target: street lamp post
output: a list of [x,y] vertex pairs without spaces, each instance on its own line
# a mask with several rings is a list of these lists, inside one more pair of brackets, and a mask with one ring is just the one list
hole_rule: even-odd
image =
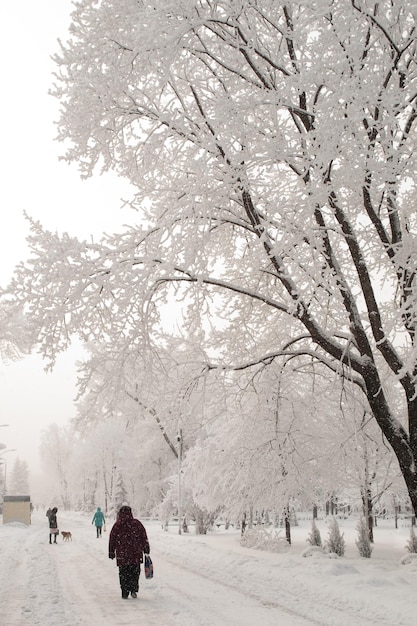
[[178,452],[178,534],[181,535],[182,533],[182,501],[181,484],[182,460],[183,442],[182,433],[182,429],[179,429],[177,434]]
[[6,459],[0,459],[0,462],[3,468],[4,468],[3,472],[3,483],[2,488],[3,486],[2,493],[3,498],[4,500],[4,496],[7,495],[7,489],[6,485],[7,477],[7,463]]
[[117,466],[113,464],[112,469],[111,491],[112,504],[113,510],[113,515],[115,519],[117,519],[116,502],[116,474]]
[[[0,460],[4,465],[4,477],[3,494],[3,498],[7,493],[7,463],[6,459],[0,458]],[[2,450],[0,453],[0,457],[9,452],[14,452],[17,450],[15,449],[5,449],[7,450]]]

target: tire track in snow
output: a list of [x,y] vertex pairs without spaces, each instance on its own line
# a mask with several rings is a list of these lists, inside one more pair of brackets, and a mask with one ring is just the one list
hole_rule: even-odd
[[[212,626],[216,624],[227,624],[227,626],[253,626],[253,624],[262,624],[262,626],[275,626],[280,623],[289,626],[323,626],[320,622],[315,622],[285,608],[278,605],[269,605],[263,602],[253,594],[228,584],[224,577],[220,580],[205,575],[203,571],[195,571],[183,565],[178,565],[156,551],[153,552],[158,556],[158,561],[164,564],[165,572],[168,578],[164,587],[164,594],[168,591],[176,597],[179,606],[188,614],[184,622],[188,626]],[[231,608],[233,609],[234,621],[230,621]]]
[[76,611],[82,617],[86,624],[99,623],[109,626],[131,626],[139,621],[150,626],[184,626],[184,620],[175,616],[175,604],[158,603],[154,601],[151,586],[143,592],[147,585],[141,572],[139,599],[122,600],[119,584],[118,569],[114,561],[108,560],[108,539],[105,534],[100,540],[95,537],[95,530],[86,526],[85,520],[79,521],[73,518],[71,529],[74,541],[63,543],[57,557],[57,566],[61,581],[67,580],[63,592],[71,599],[76,598]]
[[[1,609],[2,623],[11,626],[25,626],[28,624],[27,617],[25,612],[27,604],[27,596],[26,592],[28,583],[28,573],[22,561],[22,554],[24,554],[24,544],[19,543],[22,547],[19,552],[9,552],[2,556],[1,567],[7,568],[8,574],[6,584],[2,586],[1,595]],[[17,533],[22,530],[16,528]],[[21,533],[23,539],[25,534]]]
[[[55,551],[60,547],[47,544],[47,532],[35,526],[24,528],[16,526],[11,532],[20,534],[19,541],[12,540],[10,547],[2,557],[2,568],[7,570],[7,575],[3,581],[1,611],[2,623],[8,626],[44,626],[52,621],[62,623],[63,614],[69,617],[72,612],[66,609],[66,605],[63,601],[55,561]],[[74,626],[83,626],[82,622],[73,619],[69,622]]]

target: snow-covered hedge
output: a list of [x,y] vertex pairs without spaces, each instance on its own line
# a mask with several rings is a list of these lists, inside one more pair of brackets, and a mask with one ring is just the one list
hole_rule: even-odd
[[285,538],[280,536],[280,530],[271,529],[267,530],[264,528],[254,528],[252,529],[247,529],[242,536],[240,542],[242,546],[272,552],[284,552],[289,548],[289,544]]

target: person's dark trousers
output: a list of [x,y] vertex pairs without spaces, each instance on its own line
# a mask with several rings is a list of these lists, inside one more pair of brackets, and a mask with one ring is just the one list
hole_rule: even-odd
[[140,565],[128,565],[124,566],[119,566],[119,575],[120,585],[123,597],[127,597],[130,592],[138,592],[139,586]]
[[101,536],[102,534],[102,528],[101,526],[97,526],[96,528],[97,532],[97,538]]

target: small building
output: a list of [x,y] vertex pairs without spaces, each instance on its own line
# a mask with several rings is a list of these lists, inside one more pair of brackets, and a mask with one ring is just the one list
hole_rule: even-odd
[[31,523],[31,508],[30,496],[24,496],[13,495],[9,496],[4,496],[3,503],[3,524],[6,524],[14,522],[18,522],[29,526]]

